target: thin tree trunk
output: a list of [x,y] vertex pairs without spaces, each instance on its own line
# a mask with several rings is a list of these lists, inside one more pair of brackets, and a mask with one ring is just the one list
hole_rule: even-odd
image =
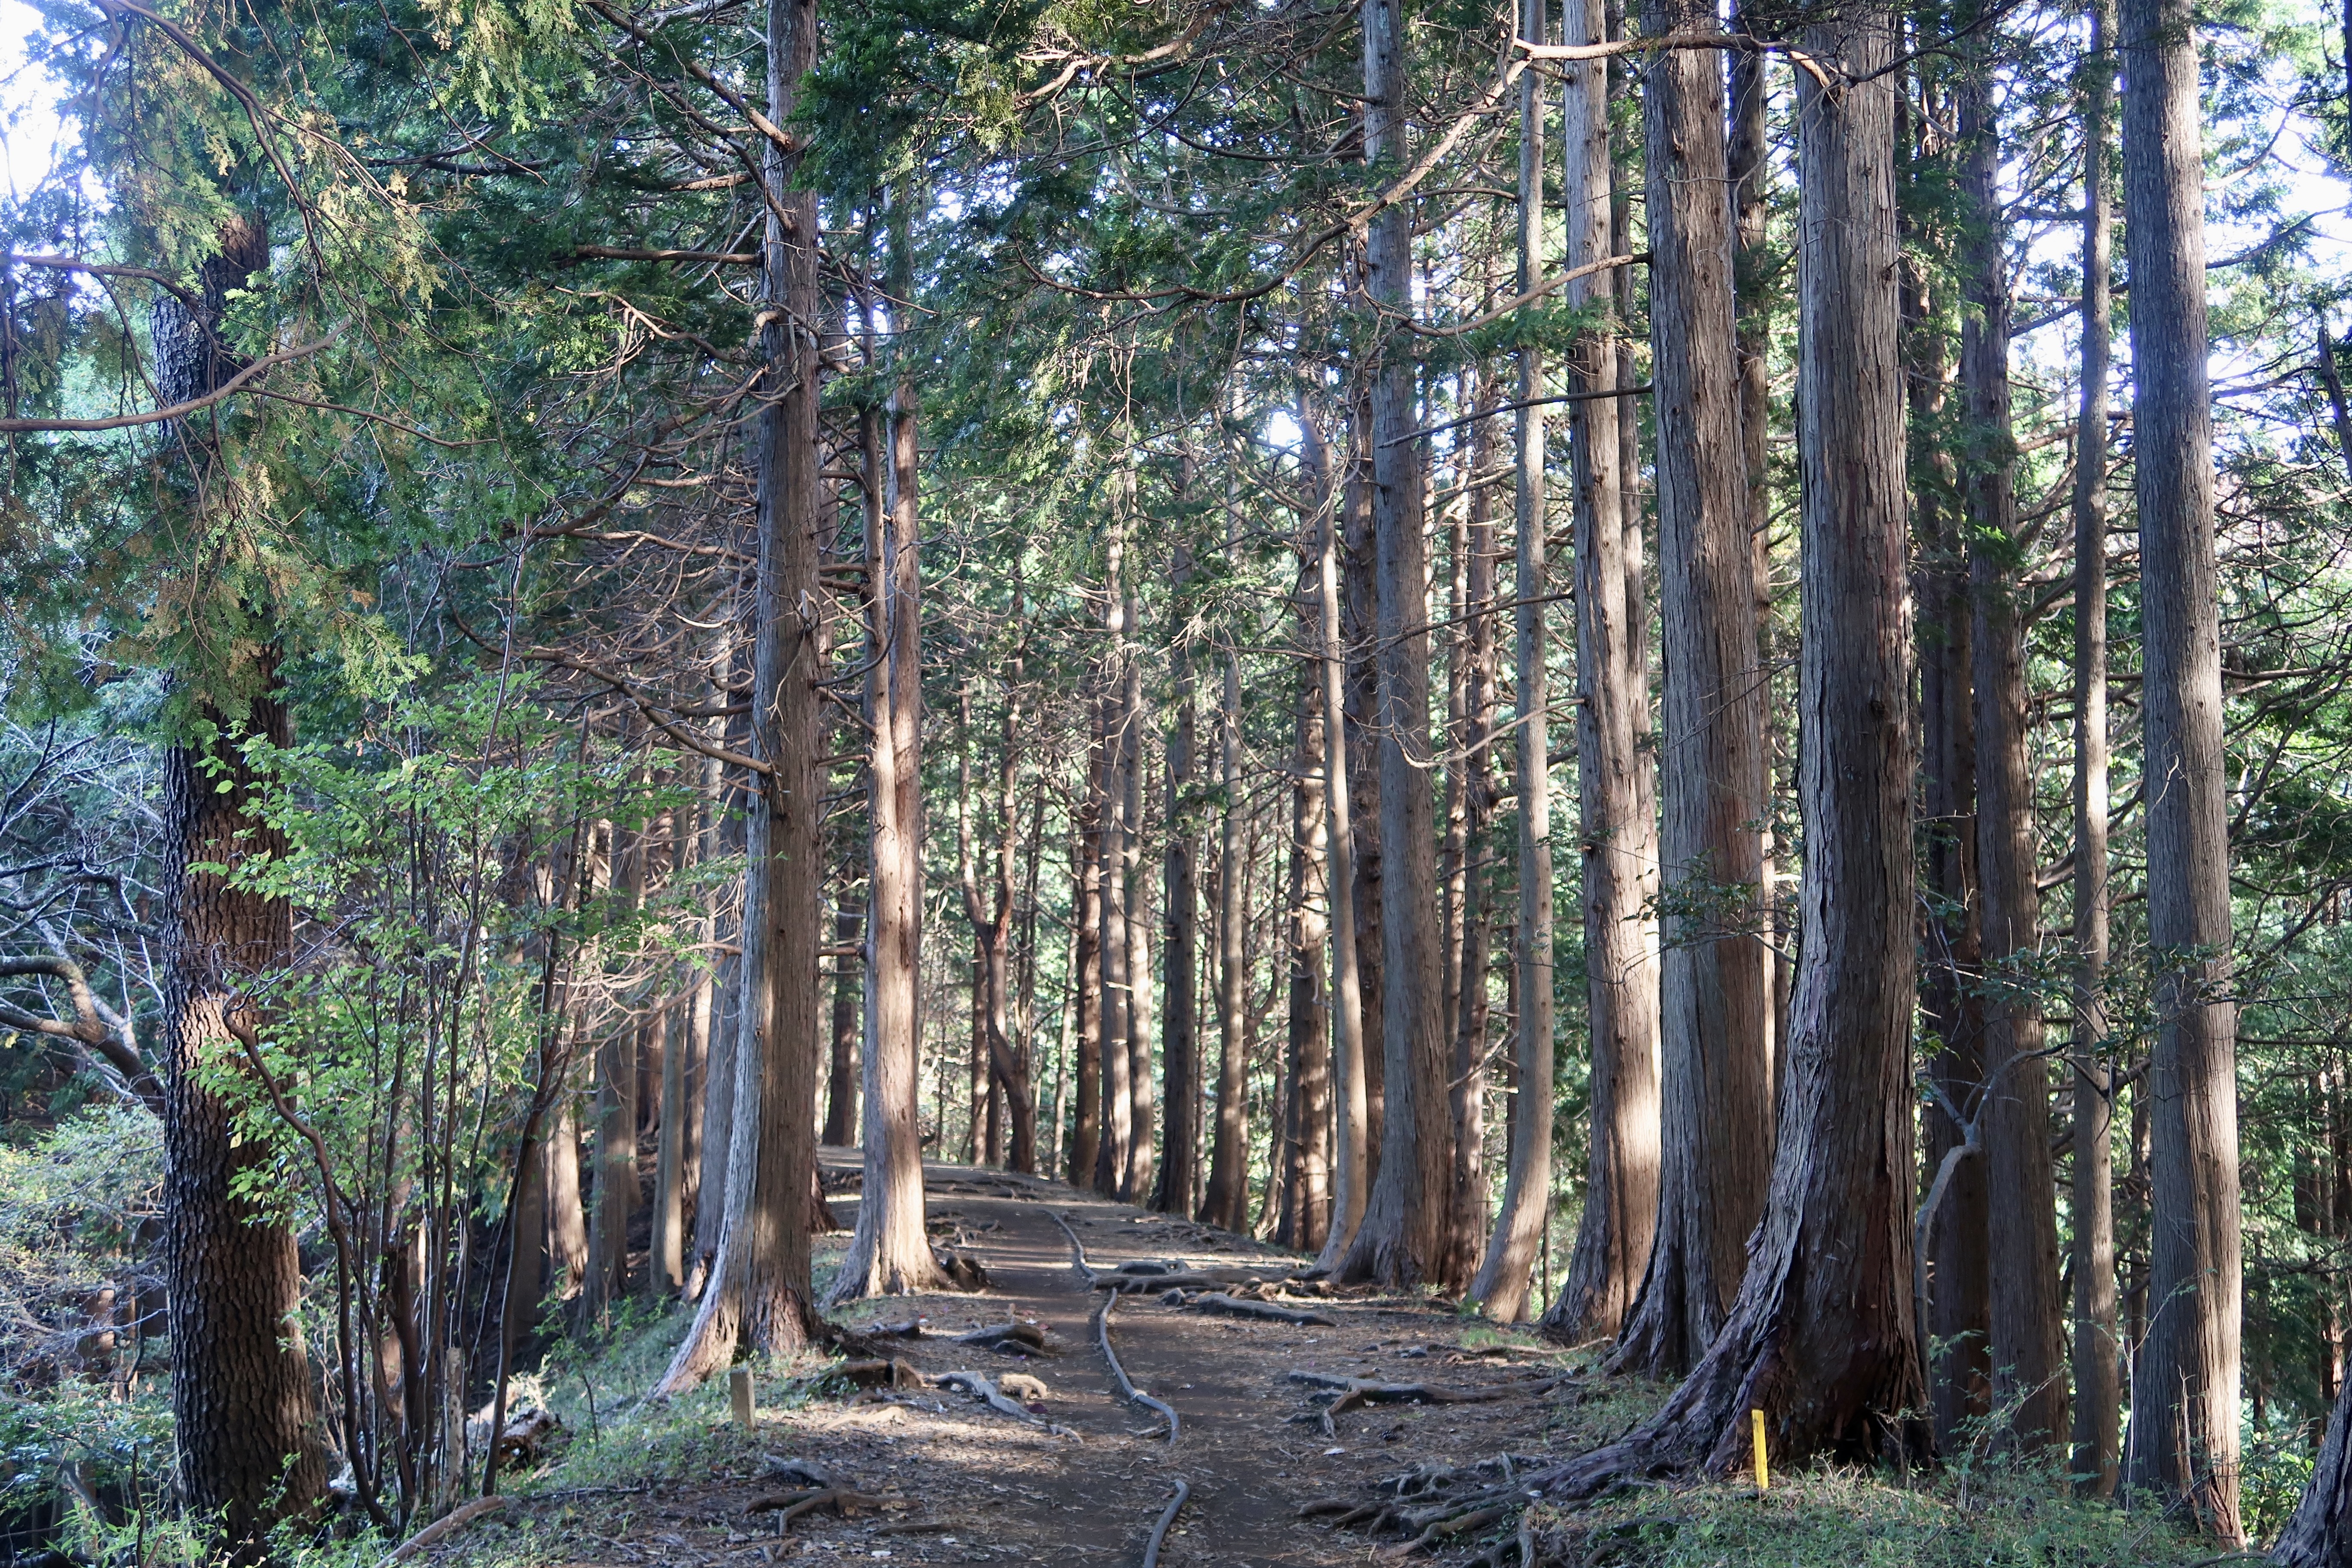
[[1343,627],[1348,653],[1345,738],[1352,835],[1354,948],[1358,957],[1359,1008],[1365,1093],[1365,1152],[1356,1219],[1348,1226],[1350,1244],[1381,1164],[1383,1140],[1386,1006],[1383,973],[1381,800],[1376,653],[1379,647],[1371,407],[1367,393],[1352,407],[1349,476],[1342,495],[1346,521]]
[[[1549,686],[1542,599],[1548,587],[1544,409],[1531,405],[1545,386],[1541,352],[1531,343],[1519,349],[1516,449],[1514,601],[1517,908],[1512,970],[1516,1039],[1507,1171],[1501,1205],[1470,1295],[1496,1321],[1517,1322],[1528,1315],[1530,1281],[1549,1223],[1554,1061],[1554,902],[1548,715]],[[1568,209],[1567,267],[1586,265],[1588,249],[1607,245],[1608,175],[1604,64],[1568,64],[1563,112],[1564,198]],[[1542,270],[1544,153],[1541,84],[1531,71],[1521,85],[1517,289],[1532,289]],[[1602,1064],[1596,1059],[1592,1123],[1595,1150],[1607,1148],[1616,1119],[1602,1096],[1615,1090]],[[1580,43],[1598,6],[1590,0],[1570,0],[1563,13],[1563,37]],[[1539,42],[1547,28],[1545,0],[1522,0],[1522,33]],[[1606,400],[1573,405],[1601,414],[1612,481],[1616,404]],[[1580,468],[1574,536],[1591,538],[1595,525]],[[1579,412],[1570,443],[1580,454],[1597,428]],[[1591,1192],[1610,1203],[1612,1171],[1596,1163]],[[1571,368],[1590,369],[1592,352],[1606,353],[1606,336],[1596,336]],[[1639,1203],[1644,1229],[1654,1214],[1654,1192]],[[1609,1015],[1596,1010],[1590,1019],[1598,1042]],[[1639,1263],[1622,1272],[1622,1291],[1629,1295]],[[1574,302],[1590,303],[1597,292],[1589,280]],[[1571,391],[1591,390],[1591,376],[1579,375]],[[1613,541],[1619,531],[1612,514],[1607,525]]]
[[[1289,1245],[1302,1252],[1320,1251],[1330,1226],[1331,1077],[1324,949],[1328,931],[1328,889],[1320,885],[1328,856],[1325,839],[1328,825],[1322,767],[1326,748],[1318,661],[1300,665],[1297,721],[1297,754],[1289,851],[1288,1017],[1291,1125],[1297,1162],[1293,1204],[1297,1216]],[[1315,624],[1301,594],[1302,630]],[[1232,988],[1238,1005],[1241,989],[1238,975]],[[1232,913],[1238,921],[1241,910],[1236,898]]]
[[2225,760],[2216,574],[2200,110],[2194,11],[2187,0],[2133,0],[2123,9],[2125,225],[2132,293],[2135,453],[2140,535],[2148,933],[2156,981],[2153,1062],[2151,1316],[2134,1387],[2159,1392],[2134,1401],[2125,1479],[2181,1506],[2195,1525],[2231,1543],[2244,1536],[2238,1509],[2242,1263]]
[[[1769,950],[1758,934],[1764,817],[1763,689],[1738,396],[1722,68],[1715,55],[1689,50],[1665,52],[1646,69],[1643,95],[1650,235],[1664,681],[1662,1011],[1663,1156],[1657,1229],[1643,1287],[1612,1364],[1657,1373],[1686,1371],[1713,1338],[1739,1287],[1748,1237],[1762,1209],[1772,1148]],[[1656,36],[1712,25],[1714,11],[1684,0],[1649,0],[1644,29]]]
[[2105,158],[2113,116],[2116,0],[2094,0],[2090,52],[2083,66],[2082,91],[2085,151],[2082,363],[2073,512],[2074,530],[2074,1030],[2070,1040],[2074,1091],[2073,1188],[2074,1323],[2072,1470],[2086,1496],[2111,1495],[2118,1477],[2121,1399],[2112,1162],[2113,1091],[2105,990],[2108,948],[2108,759],[2105,594],[2107,434],[2113,218]]
[[[821,1141],[828,1146],[847,1147],[857,1142],[859,1121],[859,1051],[862,976],[857,966],[845,956],[835,960],[828,1069],[827,1115]],[[835,945],[838,951],[859,945],[863,924],[863,906],[854,896],[845,895],[835,908]]]
[[1122,690],[1122,731],[1126,749],[1121,775],[1126,793],[1122,841],[1125,875],[1127,958],[1127,1037],[1129,1050],[1129,1135],[1127,1170],[1118,1188],[1121,1200],[1139,1205],[1148,1202],[1154,1167],[1154,1101],[1158,1085],[1151,1059],[1155,998],[1150,945],[1151,873],[1145,856],[1148,753],[1139,639],[1141,621],[1133,573],[1129,574],[1125,619],[1131,645]]
[[[609,981],[606,993],[609,1021],[597,1048],[593,1138],[597,1151],[590,1216],[589,1272],[580,1306],[583,1322],[601,1322],[625,1289],[627,1234],[639,1195],[637,1167],[637,1026],[625,1013],[613,1019]],[[642,899],[646,845],[645,833],[605,823],[599,831],[617,885],[614,892],[625,911],[635,912]]]
[[1073,1086],[1076,1105],[1066,1178],[1074,1186],[1094,1183],[1100,1153],[1103,1107],[1102,1075],[1106,988],[1102,963],[1103,878],[1101,814],[1105,750],[1097,723],[1089,747],[1084,790],[1073,824],[1071,855],[1076,873],[1073,979],[1076,988],[1075,1080]]
[[1221,790],[1219,864],[1216,878],[1216,934],[1218,959],[1215,978],[1220,1050],[1217,1120],[1208,1191],[1202,1216],[1206,1222],[1238,1234],[1247,1220],[1249,1146],[1247,1114],[1248,1072],[1244,988],[1245,980],[1244,915],[1241,881],[1240,756],[1241,680],[1238,654],[1229,652],[1224,664],[1223,702],[1218,722]]
[[[1190,826],[1189,796],[1193,782],[1196,727],[1194,679],[1188,648],[1181,637],[1171,656],[1173,717],[1166,741],[1166,787],[1168,834],[1163,863],[1165,945],[1162,958],[1165,997],[1161,1016],[1164,1145],[1152,1206],[1161,1212],[1188,1215],[1197,1175],[1202,1067],[1197,1015],[1198,838]],[[1192,574],[1191,550],[1180,541],[1175,544],[1171,585],[1180,607]]]
[[1133,1017],[1128,916],[1129,753],[1124,668],[1131,656],[1124,587],[1125,523],[1116,522],[1108,542],[1105,596],[1108,651],[1100,699],[1103,768],[1099,835],[1101,865],[1102,1131],[1094,1185],[1105,1196],[1120,1196],[1132,1164],[1133,1127],[1129,1038]]
[[2040,911],[2020,589],[2009,362],[2007,257],[1998,179],[2000,154],[1987,37],[1969,42],[1960,94],[1960,132],[1966,146],[1962,189],[1971,215],[1965,261],[1969,308],[1963,331],[1962,372],[1968,400],[1971,649],[1979,791],[1977,816],[1987,998],[1982,1116],[1994,1405],[2020,1448],[2033,1453],[2061,1441],[2066,1428],[2062,1317],[2043,1023],[2033,966],[2040,948]]
[[[909,1293],[932,1288],[942,1280],[927,1237],[918,1100],[921,1068],[922,846],[923,842],[919,458],[915,388],[904,376],[890,395],[886,459],[870,429],[866,438],[869,474],[881,473],[886,482],[868,489],[866,576],[869,589],[866,710],[872,735],[868,757],[870,863],[866,942],[865,1033],[862,1058],[862,1194],[851,1242],[827,1299],[835,1305],[871,1295]],[[893,192],[889,216],[889,289],[892,299],[905,300],[912,291],[908,204],[904,188]]]
[[[1358,945],[1357,844],[1352,791],[1356,780],[1349,733],[1348,656],[1340,587],[1341,537],[1349,495],[1335,492],[1328,447],[1312,405],[1302,403],[1304,441],[1317,478],[1319,690],[1323,721],[1320,767],[1324,776],[1328,821],[1326,885],[1330,908],[1332,1028],[1336,1108],[1332,1206],[1317,1267],[1335,1268],[1359,1226],[1369,1190],[1370,1119],[1364,995]],[[1228,713],[1237,712],[1238,670],[1229,676]],[[1238,840],[1229,827],[1229,844]]]
[[[1370,1193],[1362,1223],[1335,1274],[1340,1279],[1411,1285],[1435,1278],[1450,1200],[1453,1150],[1445,1107],[1447,1058],[1433,862],[1433,803],[1424,770],[1429,764],[1429,640],[1423,519],[1412,372],[1402,342],[1392,342],[1373,377],[1370,438],[1378,595],[1378,646],[1384,1071],[1381,1166]],[[1370,0],[1364,8],[1365,153],[1369,163],[1406,152],[1404,27],[1400,0]],[[1371,218],[1366,243],[1369,295],[1399,316],[1411,310],[1411,216],[1400,205]]]

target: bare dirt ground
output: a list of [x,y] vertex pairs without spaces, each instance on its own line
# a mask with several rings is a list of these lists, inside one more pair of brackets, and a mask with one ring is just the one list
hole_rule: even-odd
[[[1320,1499],[1363,1503],[1417,1470],[1572,1452],[1614,1432],[1609,1399],[1585,1403],[1585,1381],[1531,1335],[1504,1336],[1433,1300],[1360,1294],[1317,1298],[1312,1284],[1268,1289],[1280,1307],[1331,1319],[1328,1324],[1250,1320],[1161,1301],[1160,1289],[1123,1294],[1110,1322],[1113,1347],[1136,1385],[1174,1408],[1181,1426],[1172,1445],[1160,1415],[1122,1397],[1097,1344],[1093,1318],[1102,1295],[1075,1266],[1061,1215],[1098,1273],[1132,1263],[1282,1276],[1306,1260],[1196,1224],[1106,1202],[1056,1184],[956,1165],[926,1167],[933,1235],[985,1267],[987,1289],[866,1302],[845,1319],[929,1378],[958,1371],[1038,1379],[1021,1397],[1034,1421],[1002,1413],[953,1388],[928,1385],[830,1394],[759,1415],[756,1447],[775,1461],[801,1460],[881,1505],[803,1513],[782,1527],[750,1505],[807,1485],[788,1476],[691,1479],[580,1518],[577,1563],[1042,1563],[1109,1567],[1143,1563],[1153,1527],[1182,1480],[1190,1494],[1157,1558],[1169,1568],[1270,1568],[1366,1562],[1394,1554],[1396,1537],[1379,1540],[1300,1513]],[[1487,1397],[1475,1404],[1380,1403],[1338,1413],[1327,1436],[1318,1412],[1339,1392],[1297,1382],[1298,1372],[1391,1384],[1423,1383]],[[1025,1358],[955,1342],[949,1336],[1010,1320],[1043,1330],[1048,1353]],[[1472,1533],[1423,1552],[1419,1561],[1466,1562],[1495,1542]],[[827,1187],[851,1184],[854,1153],[826,1150]],[[849,1218],[855,1193],[835,1198],[835,1215]],[[919,1338],[882,1334],[914,1320]]]

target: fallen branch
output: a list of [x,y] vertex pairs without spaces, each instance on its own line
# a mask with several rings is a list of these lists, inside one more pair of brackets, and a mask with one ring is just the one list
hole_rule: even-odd
[[504,1509],[510,1500],[501,1497],[488,1497],[475,1500],[464,1504],[399,1544],[381,1561],[380,1568],[386,1568],[407,1560],[426,1548],[447,1538],[476,1520]]
[[1159,1555],[1167,1534],[1189,1496],[1189,1484],[1181,1479],[1175,1479],[1174,1483],[1176,1489],[1175,1495],[1159,1518],[1150,1536],[1141,1563],[1141,1568],[1157,1568]]
[[1326,1437],[1336,1437],[1335,1415],[1372,1404],[1413,1403],[1445,1405],[1493,1402],[1533,1391],[1529,1385],[1462,1389],[1430,1384],[1391,1384],[1293,1370],[1286,1374],[1291,1382],[1340,1390],[1338,1397],[1318,1412],[1320,1427]]
[[847,1519],[860,1507],[879,1509],[892,1505],[895,1500],[864,1494],[839,1486],[810,1489],[754,1499],[745,1506],[745,1513],[777,1512],[779,1531],[792,1520],[819,1508],[830,1508]]
[[1393,1560],[1409,1556],[1438,1542],[1445,1537],[1459,1534],[1501,1521],[1516,1510],[1509,1505],[1494,1505],[1428,1524],[1420,1535],[1408,1542],[1384,1549],[1380,1554],[1382,1558]]
[[1035,1325],[1017,1322],[990,1325],[950,1337],[953,1342],[1014,1355],[1058,1355],[1061,1350],[1049,1343],[1044,1331]]
[[1336,1320],[1316,1312],[1292,1310],[1260,1302],[1243,1300],[1219,1291],[1192,1297],[1183,1304],[1190,1309],[1284,1322],[1296,1326],[1339,1326]]
[[1121,1391],[1130,1402],[1140,1405],[1163,1415],[1168,1424],[1168,1440],[1172,1448],[1177,1439],[1180,1424],[1178,1415],[1172,1407],[1139,1389],[1129,1377],[1112,1348],[1108,1330],[1108,1321],[1118,1298],[1117,1291],[1104,1297],[1095,1317],[1095,1325],[1101,1352]]

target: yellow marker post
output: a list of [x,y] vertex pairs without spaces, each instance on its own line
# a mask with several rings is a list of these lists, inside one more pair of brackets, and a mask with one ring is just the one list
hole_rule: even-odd
[[1757,1489],[1760,1493],[1769,1489],[1766,1438],[1765,1414],[1760,1408],[1751,1409],[1751,1427],[1754,1477]]

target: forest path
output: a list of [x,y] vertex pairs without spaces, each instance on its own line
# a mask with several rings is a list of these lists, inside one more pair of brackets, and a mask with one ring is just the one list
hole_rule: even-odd
[[[1111,1320],[1112,1345],[1135,1384],[1178,1411],[1181,1432],[1171,1447],[1160,1416],[1122,1397],[1100,1352],[1092,1321],[1100,1296],[1076,1270],[1056,1214],[1069,1224],[1098,1272],[1134,1260],[1280,1274],[1303,1259],[1189,1221],[1111,1203],[1057,1184],[973,1167],[927,1164],[925,1177],[934,1237],[980,1260],[990,1276],[985,1291],[891,1298],[863,1304],[842,1318],[866,1330],[919,1321],[920,1337],[877,1339],[923,1372],[1029,1373],[1049,1390],[1031,1402],[1061,1433],[1007,1417],[952,1391],[925,1387],[856,1402],[835,1396],[761,1415],[762,1450],[826,1467],[843,1485],[893,1500],[892,1508],[845,1520],[824,1512],[794,1519],[780,1541],[765,1515],[742,1516],[744,1503],[782,1482],[699,1489],[698,1506],[667,1518],[726,1528],[726,1539],[630,1531],[612,1544],[668,1549],[634,1561],[947,1563],[1018,1562],[1113,1567],[1140,1563],[1150,1531],[1182,1479],[1191,1494],[1159,1556],[1165,1568],[1290,1568],[1372,1561],[1378,1542],[1297,1517],[1300,1505],[1319,1498],[1366,1499],[1376,1480],[1426,1464],[1465,1464],[1539,1443],[1549,1402],[1520,1398],[1468,1405],[1381,1405],[1340,1415],[1335,1439],[1314,1424],[1308,1389],[1287,1379],[1293,1369],[1393,1382],[1527,1384],[1535,1372],[1519,1358],[1458,1356],[1462,1333],[1475,1324],[1435,1303],[1399,1297],[1290,1302],[1337,1320],[1332,1327],[1230,1318],[1160,1303],[1156,1292],[1125,1295]],[[1042,1327],[1056,1354],[1025,1360],[952,1341],[950,1335],[1010,1317]],[[823,1160],[837,1215],[852,1218],[855,1152],[826,1149]]]

